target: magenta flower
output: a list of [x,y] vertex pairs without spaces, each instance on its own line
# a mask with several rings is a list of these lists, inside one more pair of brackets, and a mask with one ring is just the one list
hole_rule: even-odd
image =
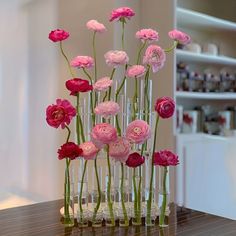
[[173,116],[175,109],[175,102],[172,98],[168,97],[164,97],[157,99],[155,106],[155,111],[158,113],[160,117],[164,119],[169,118],[172,116]]
[[106,118],[111,117],[109,116],[113,116],[119,113],[120,109],[119,104],[115,102],[111,101],[105,101],[107,102],[103,102],[97,105],[94,110],[97,115],[100,115]]
[[114,9],[112,12],[109,20],[110,22],[116,20],[118,21],[121,20],[129,19],[136,14],[134,12],[131,8],[127,7],[119,7],[121,8]]
[[68,125],[69,125],[73,117],[76,116],[76,110],[71,104],[68,100],[64,100],[58,99],[56,100],[56,104],[49,105],[46,110],[46,120],[49,125],[55,128],[58,128],[60,125],[63,130],[67,124]]
[[105,59],[107,65],[114,67],[118,67],[116,66],[127,64],[129,60],[129,58],[125,51],[124,51],[113,50],[109,51],[104,55]]
[[164,65],[164,63],[166,59],[166,55],[163,49],[160,47],[156,45],[150,45],[146,50],[143,60],[144,65],[145,64],[148,64],[152,66],[153,73],[155,73],[159,71]]
[[88,56],[78,56],[76,57],[72,60],[70,64],[71,64],[72,67],[74,67],[88,69],[92,68],[94,65],[94,59],[92,57]]
[[137,152],[133,152],[135,153],[132,153],[129,155],[127,161],[126,159],[126,164],[128,167],[135,168],[142,165],[145,161],[145,158],[138,153]]
[[127,76],[131,78],[137,78],[142,77],[145,73],[146,70],[144,66],[140,65],[134,65],[130,67],[127,71]]
[[116,141],[111,142],[109,145],[109,154],[115,161],[119,161],[120,162],[125,163],[127,159],[130,152],[131,148],[129,141],[126,138],[122,137],[118,137]]
[[81,156],[86,160],[94,160],[99,150],[93,143],[94,142],[88,141],[86,142],[85,142],[79,145],[79,146],[82,150],[82,152]]
[[107,123],[101,123],[96,125],[95,125],[92,130],[91,135],[91,140],[97,148],[101,149],[105,144],[108,144],[116,140],[117,138],[117,132],[115,128],[111,125]]
[[93,85],[94,90],[97,91],[106,91],[110,86],[111,88],[111,86],[113,82],[109,77],[104,77],[100,79]]
[[75,97],[78,93],[82,92],[85,92],[93,90],[93,86],[89,84],[90,83],[86,80],[84,80],[79,78],[75,78],[73,79],[67,80],[65,84],[67,89],[72,92],[70,94],[70,95],[74,95]]
[[126,138],[131,142],[137,144],[142,144],[148,139],[151,137],[151,130],[149,125],[145,121],[141,120],[136,120],[132,122],[131,122],[128,126],[126,130]]
[[50,32],[48,37],[51,41],[56,42],[62,41],[68,38],[69,36],[69,32],[63,31],[65,30],[58,29]]
[[141,29],[141,30],[136,32],[136,38],[139,39],[144,43],[146,41],[148,41],[150,43],[156,41],[160,40],[159,39],[159,37],[158,32],[152,29]]
[[177,155],[168,150],[162,150],[164,151],[155,152],[153,156],[153,163],[154,165],[167,166],[175,166],[179,164],[179,160]]
[[64,144],[59,148],[61,149],[58,149],[58,159],[61,160],[65,158],[69,158],[70,160],[74,160],[75,158],[80,156],[82,152],[82,149],[76,144],[72,142],[68,142]]
[[191,37],[187,34],[181,31],[175,29],[171,31],[168,34],[170,38],[174,40],[183,45],[185,45],[191,42]]
[[88,29],[96,32],[101,33],[105,32],[106,30],[105,26],[101,23],[100,23],[96,20],[92,20],[88,21],[86,25]]

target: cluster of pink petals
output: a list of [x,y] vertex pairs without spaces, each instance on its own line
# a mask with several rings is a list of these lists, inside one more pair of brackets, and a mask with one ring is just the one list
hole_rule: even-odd
[[88,29],[96,32],[102,33],[106,31],[106,30],[105,26],[101,23],[100,23],[96,20],[92,20],[88,21],[86,25]]
[[150,42],[148,43],[152,42],[160,40],[159,39],[159,37],[158,32],[152,29],[142,29],[136,32],[136,38],[139,39],[144,43],[146,41]]
[[187,34],[181,31],[175,29],[171,31],[168,34],[170,38],[174,40],[179,42],[180,44],[185,45],[191,42],[191,37]]
[[64,99],[66,100],[57,99],[56,102],[56,104],[49,105],[46,110],[46,120],[49,125],[55,128],[57,128],[60,126],[64,129],[66,125],[69,125],[73,117],[76,116],[76,110],[71,104],[68,100]]
[[85,142],[79,145],[79,146],[82,150],[82,152],[81,156],[86,160],[94,160],[99,150],[94,144],[94,143],[90,141],[86,141],[88,142]]
[[119,113],[120,109],[119,104],[115,102],[111,101],[107,101],[105,102],[99,103],[95,108],[94,110],[97,115],[100,115],[106,118],[111,117],[109,116],[113,116]]
[[122,137],[118,137],[116,141],[111,142],[109,145],[109,154],[115,161],[119,161],[120,162],[125,163],[127,159],[131,149],[131,146],[129,142],[126,138]]
[[172,98],[168,97],[162,97],[158,99],[157,100],[155,106],[155,110],[159,115],[160,117],[164,119],[169,118],[172,116],[173,116],[175,109],[175,102]]
[[92,130],[91,135],[91,140],[97,148],[101,149],[106,144],[108,144],[116,140],[117,138],[117,132],[115,128],[111,125],[107,123],[100,123],[96,125],[95,125]]
[[58,149],[58,159],[61,160],[65,158],[70,158],[68,159],[73,160],[81,155],[82,151],[82,150],[78,145],[73,142],[68,142],[64,144],[59,148],[61,149]]
[[135,153],[132,153],[129,155],[127,161],[126,159],[126,164],[128,167],[135,168],[141,165],[145,162],[145,158],[138,153],[137,152],[133,152]]
[[111,88],[111,86],[113,82],[109,77],[104,77],[100,79],[93,85],[94,90],[97,91],[106,91],[110,86]]
[[140,120],[135,120],[129,124],[126,130],[126,138],[132,143],[139,144],[143,144],[145,141],[151,137],[151,131],[150,127],[146,121]]
[[48,37],[51,41],[56,42],[62,41],[68,38],[69,37],[69,33],[63,30],[59,29],[55,30],[54,30],[50,32]]
[[87,92],[93,90],[93,86],[89,84],[90,83],[86,80],[84,80],[79,78],[75,78],[73,79],[67,80],[65,84],[67,89],[71,92],[70,95],[76,96],[78,93],[83,92]]
[[129,68],[127,71],[127,76],[131,78],[137,78],[141,77],[145,74],[146,70],[144,66],[140,65],[134,65],[130,67]]
[[94,65],[94,59],[92,57],[88,56],[79,56],[75,57],[74,59],[72,59],[71,63],[70,63],[72,67],[74,67],[88,69],[92,68]]
[[164,65],[166,59],[166,55],[163,49],[160,47],[156,45],[151,45],[146,49],[145,54],[143,60],[143,62],[144,64],[148,64],[152,66],[153,73],[155,73],[159,71]]
[[134,17],[135,13],[131,8],[127,7],[119,7],[121,8],[114,9],[111,13],[111,15],[109,21],[119,20],[126,19],[130,19],[133,15]]
[[105,59],[107,65],[114,67],[118,67],[116,66],[127,64],[129,60],[129,58],[126,52],[124,51],[112,50],[110,51],[109,51],[104,55]]
[[177,155],[168,150],[162,150],[164,151],[155,152],[153,156],[153,163],[154,165],[167,166],[175,166],[179,164],[179,160]]

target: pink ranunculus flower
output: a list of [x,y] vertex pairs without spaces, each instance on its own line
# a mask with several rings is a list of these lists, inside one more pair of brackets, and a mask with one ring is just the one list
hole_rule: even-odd
[[91,135],[91,140],[97,148],[101,149],[105,144],[108,144],[116,140],[117,138],[117,132],[115,128],[111,125],[107,123],[100,123],[96,125],[95,125],[92,130]]
[[79,145],[79,146],[82,150],[82,152],[81,156],[86,160],[94,160],[99,150],[94,144],[94,143],[90,141],[86,141],[88,142],[85,142]]
[[97,105],[94,110],[95,112],[95,114],[100,115],[106,118],[111,117],[109,116],[113,116],[119,113],[120,109],[119,104],[115,102],[111,101],[107,101],[103,102]]
[[118,137],[116,141],[111,142],[109,145],[109,154],[115,161],[119,161],[123,163],[125,163],[127,159],[131,149],[131,146],[129,142],[126,138],[122,137]]
[[113,82],[109,77],[104,77],[98,80],[97,81],[93,86],[94,90],[97,91],[106,91],[110,86],[111,88],[111,86]]
[[51,41],[55,42],[59,42],[64,40],[68,38],[69,37],[69,33],[61,29],[56,29],[58,30],[54,30],[50,32],[48,37]]
[[151,137],[151,131],[150,127],[147,123],[146,121],[140,120],[133,120],[128,126],[126,130],[126,138],[131,142],[137,144],[142,144],[148,139]]
[[145,158],[138,153],[137,152],[133,152],[135,153],[132,153],[129,155],[127,161],[126,159],[126,164],[128,167],[135,168],[141,165],[145,162]]
[[68,159],[73,160],[81,155],[82,151],[82,149],[76,144],[72,142],[68,142],[64,144],[59,148],[61,149],[58,149],[58,159],[61,160],[65,158],[70,158]]
[[187,34],[181,31],[175,29],[171,31],[168,34],[170,38],[174,40],[179,42],[180,44],[185,45],[191,42],[191,37]]
[[76,96],[78,93],[83,92],[87,92],[93,90],[93,86],[89,84],[89,81],[78,78],[74,78],[74,79],[67,80],[65,84],[67,89],[71,92],[70,95]]
[[168,150],[161,150],[163,151],[156,152],[154,153],[153,158],[153,163],[154,165],[167,166],[175,166],[179,164],[179,160],[177,155]]
[[158,99],[157,100],[155,104],[155,110],[159,115],[160,117],[164,119],[169,118],[172,116],[173,116],[175,109],[175,102],[172,98],[168,97],[162,97]]
[[133,15],[134,17],[135,13],[131,8],[127,7],[119,7],[121,8],[114,9],[111,13],[111,15],[109,21],[112,21],[117,20],[117,21],[121,20],[130,19]]
[[152,29],[142,29],[136,32],[136,38],[141,40],[144,43],[146,41],[150,43],[156,41],[160,40],[159,39],[159,37],[158,32]]
[[146,70],[144,66],[140,65],[132,65],[134,66],[129,67],[127,71],[127,76],[131,78],[137,78],[141,77],[145,74]]
[[106,30],[105,26],[101,23],[100,23],[96,20],[91,20],[89,21],[88,21],[86,25],[89,30],[92,30],[96,32],[101,33],[105,32]]
[[153,73],[155,73],[159,71],[164,65],[166,59],[166,55],[163,49],[160,47],[156,45],[150,45],[146,50],[143,60],[144,65],[145,64],[148,64],[152,66]]
[[69,125],[73,117],[76,116],[76,110],[71,104],[68,100],[64,99],[66,100],[57,99],[56,102],[56,104],[49,105],[46,110],[46,120],[49,125],[55,128],[57,128],[60,126],[64,129],[66,125]]
[[110,51],[109,51],[104,55],[105,59],[107,65],[114,67],[118,67],[116,66],[127,64],[129,60],[129,58],[126,52],[124,51],[112,50]]
[[79,56],[75,57],[74,59],[72,59],[71,63],[70,63],[72,67],[74,67],[88,69],[92,68],[94,65],[94,59],[92,57],[88,56]]

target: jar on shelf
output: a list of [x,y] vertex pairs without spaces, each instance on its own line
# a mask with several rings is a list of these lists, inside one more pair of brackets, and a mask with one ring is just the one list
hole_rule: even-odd
[[228,132],[233,129],[233,112],[231,111],[219,111],[218,116],[219,114],[218,119],[219,125],[221,134],[226,135],[227,133]]
[[219,92],[220,90],[220,77],[214,74],[210,73],[205,73],[204,76],[204,84],[205,92]]
[[187,65],[184,63],[181,62],[177,64],[177,86],[176,84],[177,88],[175,88],[179,91],[183,91],[187,90],[186,84],[186,80],[188,79],[189,74],[189,70],[188,65]]
[[220,71],[220,91],[223,92],[234,92],[235,86],[235,77],[234,75],[230,73],[230,69],[225,68]]
[[196,72],[190,72],[189,74],[189,78],[188,83],[189,91],[196,92],[203,92],[203,76]]

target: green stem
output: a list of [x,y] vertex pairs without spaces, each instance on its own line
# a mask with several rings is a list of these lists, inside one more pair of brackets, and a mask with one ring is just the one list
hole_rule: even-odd
[[70,163],[67,157],[66,160],[66,164],[65,175],[64,192],[65,196],[64,197],[64,215],[65,220],[69,220],[70,218],[69,210],[70,204],[70,184],[69,167]]
[[139,168],[139,179],[138,194],[138,202],[137,206],[138,212],[138,218],[140,221],[141,223],[141,186],[142,178],[141,169],[141,165]]
[[136,76],[135,78],[135,89],[133,99],[133,113],[132,120],[135,120],[136,115],[137,111],[137,106],[138,106],[137,102],[138,94],[138,82]]
[[60,48],[61,52],[67,63],[68,68],[70,73],[73,79],[74,78],[76,77],[72,70],[71,65],[70,67],[70,63],[67,56],[66,55],[63,49],[62,42],[61,40],[60,43]]
[[140,61],[141,54],[143,49],[145,48],[147,41],[145,41],[140,48],[138,52],[138,54],[136,64],[138,65]]
[[80,128],[79,113],[79,93],[77,93],[77,101],[76,108],[77,112],[76,119],[76,127],[77,141],[78,146],[80,143]]
[[125,27],[125,22],[123,19],[122,24],[122,49],[123,51],[125,47],[124,46],[124,41]]
[[[112,81],[113,79],[116,68],[113,68],[110,78]],[[108,102],[110,100],[111,94],[111,87],[109,87],[108,96]]]
[[169,48],[163,50],[166,52],[170,52],[175,49],[178,44],[178,41],[174,41],[174,44]]
[[82,142],[85,142],[85,137],[84,133],[83,124],[81,123],[83,123],[80,115],[78,117],[79,119],[79,123],[81,132],[81,136]]
[[138,206],[138,202],[137,204],[138,198],[137,193],[136,178],[135,170],[136,170],[134,167],[133,172],[133,186],[134,190],[133,188],[134,194],[134,210],[136,221],[138,220],[138,208],[137,210]]
[[[149,92],[148,94],[149,80],[150,71],[150,67],[149,65],[145,76],[145,89],[144,87],[145,93],[144,103],[145,109],[144,109],[145,111],[145,119],[149,124],[149,119],[150,107]],[[147,115],[146,113],[147,110]]]
[[68,133],[66,141],[66,143],[68,143],[71,133],[70,129],[66,124],[65,128],[67,129]]
[[93,38],[93,50],[94,64],[94,68],[95,82],[97,81],[97,67],[96,52],[96,43],[95,45],[96,39],[95,41],[96,37],[96,31],[94,31]]

